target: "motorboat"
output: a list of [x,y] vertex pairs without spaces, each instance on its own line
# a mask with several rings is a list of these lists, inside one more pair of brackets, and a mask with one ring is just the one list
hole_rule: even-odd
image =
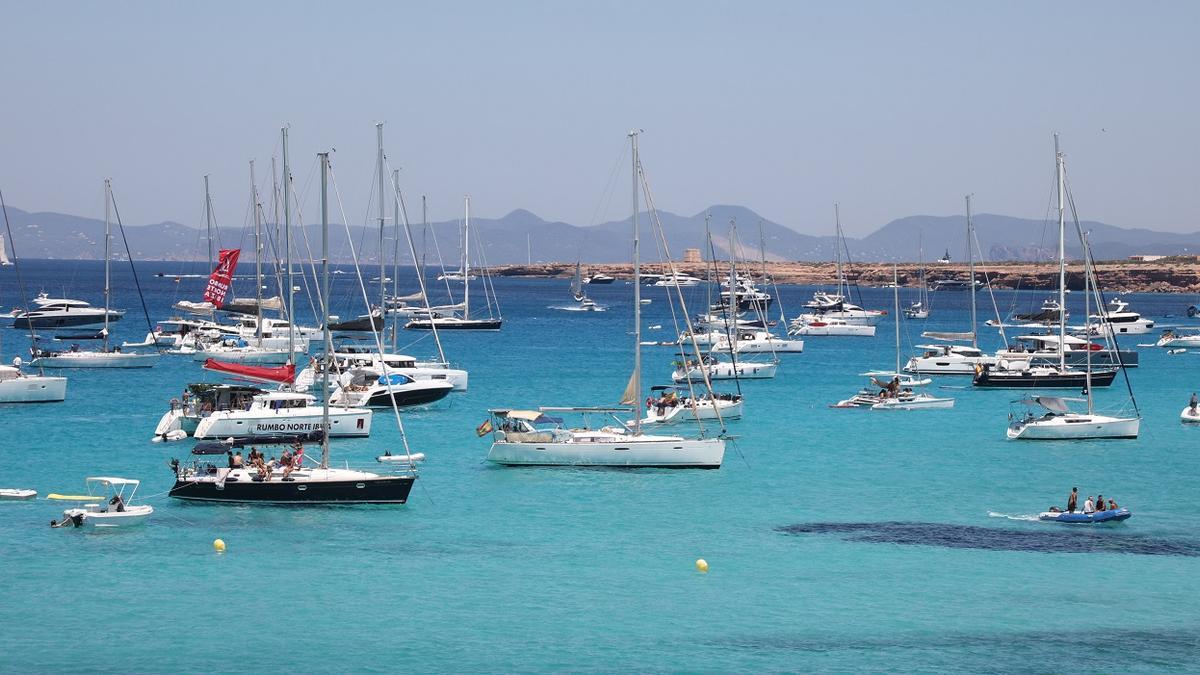
[[[236,437],[258,438],[292,434],[318,432],[323,428],[323,410],[320,404],[314,405],[315,397],[309,394],[281,391],[269,391],[253,395],[248,406],[244,408],[230,408],[212,412],[200,420],[192,435],[198,439]],[[370,434],[372,413],[370,409],[338,406],[328,409],[329,437],[366,437]]]
[[840,320],[848,324],[875,326],[888,312],[879,310],[868,310],[847,301],[843,295],[817,292],[812,300],[806,303],[805,307],[811,311],[800,314],[796,319],[802,323],[827,322],[834,320]]
[[735,363],[722,361],[709,354],[705,354],[698,359],[685,359],[676,363],[676,367],[672,374],[672,380],[677,383],[684,382],[704,382],[707,373],[707,380],[750,379],[767,379],[775,377],[778,364],[774,362],[758,362],[739,360]]
[[1041,521],[1045,521],[1069,524],[1095,524],[1109,522],[1121,522],[1131,517],[1131,513],[1126,507],[1115,509],[1109,509],[1087,513],[1081,511],[1069,512],[1056,509],[1040,513],[1037,518]]
[[652,386],[646,402],[646,415],[642,419],[642,425],[659,424],[670,424],[690,421],[741,418],[743,409],[743,397],[739,394],[711,392],[694,395],[686,389],[673,386]]
[[[631,413],[630,407],[617,408],[544,408],[536,411],[522,410],[490,410],[493,422],[489,422],[493,440],[486,461],[507,466],[576,466],[642,468],[688,468],[717,469],[722,463],[726,441],[720,438],[687,439],[674,435],[651,435],[632,431],[615,415]],[[586,421],[581,427],[572,428],[564,427],[562,418],[546,414],[550,412],[613,416],[611,424],[595,428]]]
[[[75,496],[55,494],[46,495],[48,499],[60,501],[86,501],[82,505],[64,510],[61,521],[50,523],[54,527],[70,527],[92,529],[110,529],[141,525],[154,511],[153,506],[133,503],[140,480],[103,476],[87,477],[88,496]],[[106,491],[100,494],[95,493],[98,489]]]
[[712,351],[727,353],[733,351],[739,354],[766,353],[803,353],[804,341],[799,339],[788,339],[779,337],[767,331],[761,330],[756,331],[736,330],[722,336],[710,346]]
[[35,499],[37,495],[37,491],[32,489],[6,488],[0,488],[0,501],[25,501]]
[[968,345],[938,344],[925,344],[916,346],[923,353],[911,357],[903,367],[904,372],[913,373],[948,375],[974,375],[979,367],[986,365],[993,366],[1000,361],[998,357],[985,354],[976,347]]
[[802,315],[801,317],[793,320],[788,328],[788,334],[798,336],[841,336],[874,337],[876,330],[876,326],[848,322],[847,320],[827,315]]
[[1034,396],[1017,402],[1044,411],[1041,415],[1030,409],[1009,424],[1007,434],[1008,439],[1035,440],[1095,439],[1125,439],[1138,437],[1140,417],[1116,417],[1096,414],[1092,412],[1078,413],[1070,410],[1067,401],[1082,401],[1086,399],[1040,396]]
[[453,390],[453,385],[447,380],[424,379],[416,380],[402,373],[389,371],[385,374],[370,368],[357,368],[340,375],[337,389],[329,399],[332,406],[407,407],[426,405],[442,399]]
[[591,285],[605,285],[614,283],[615,278],[602,272],[597,272],[584,279],[583,283]]
[[1033,328],[1051,326],[1064,322],[1069,317],[1069,313],[1062,311],[1062,302],[1053,298],[1047,298],[1038,311],[1013,314],[1008,322],[994,320],[987,320],[987,325],[997,327],[1022,327]]
[[65,298],[52,298],[42,291],[33,301],[33,307],[27,310],[16,310],[13,314],[13,327],[24,329],[84,329],[88,328],[101,329],[108,323],[119,321],[125,314],[125,310],[109,309],[94,307],[85,301]]
[[934,281],[930,289],[932,291],[965,291],[970,290],[973,286],[976,291],[984,285],[978,279],[973,285],[969,280],[951,279],[940,279]]
[[24,373],[19,366],[0,365],[0,403],[56,402],[65,400],[67,381],[65,377],[38,375]]
[[723,335],[726,329],[746,329],[751,330],[760,329],[764,330],[772,326],[773,322],[763,319],[745,319],[741,313],[718,312],[698,315],[692,321],[695,332],[718,332]]
[[1065,345],[1065,366],[1081,367],[1090,360],[1093,365],[1103,367],[1127,367],[1132,368],[1138,366],[1138,352],[1134,350],[1124,350],[1116,347],[1108,348],[1085,339],[1069,335],[1046,334],[1016,336],[1010,348],[998,350],[995,355],[1000,359],[1028,359],[1034,364],[1057,364],[1060,360],[1060,345]]
[[684,273],[676,273],[662,276],[649,284],[656,287],[694,287],[699,285],[704,280]]
[[1200,329],[1184,329],[1188,332],[1178,329],[1168,329],[1164,331],[1154,345],[1160,347],[1174,348],[1179,347],[1200,347]]
[[1084,329],[1087,334],[1096,335],[1109,331],[1117,335],[1127,334],[1132,335],[1150,333],[1154,328],[1156,322],[1142,317],[1139,313],[1129,310],[1129,304],[1119,298],[1112,298],[1109,303],[1109,308],[1097,314],[1089,315],[1089,323]]
[[[451,368],[445,362],[422,362],[411,356],[402,354],[385,353],[381,355],[366,345],[341,344],[333,353],[334,371],[339,374],[357,369],[362,369],[402,374],[414,380],[430,380],[450,382],[454,391],[464,391],[468,389],[469,376],[466,370]],[[317,382],[316,378],[322,370],[328,359],[319,357],[311,360],[311,365],[300,372],[296,378],[294,388],[305,392]]]
[[195,433],[201,421],[209,415],[220,412],[234,410],[245,410],[252,405],[254,397],[267,392],[258,387],[238,384],[193,383],[186,386],[181,398],[175,398],[170,401],[169,408],[161,417],[155,428],[152,440],[180,440]]

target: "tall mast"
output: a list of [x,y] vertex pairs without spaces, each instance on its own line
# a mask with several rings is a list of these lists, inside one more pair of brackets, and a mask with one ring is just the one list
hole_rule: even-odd
[[638,184],[639,171],[638,140],[639,131],[635,130],[629,133],[632,151],[632,214],[634,309],[634,329],[635,339],[633,380],[634,434],[640,434],[641,429],[640,396],[641,386],[641,292],[638,209],[639,209]]
[[383,121],[377,125],[377,166],[379,194],[378,205],[379,237],[379,270],[381,331],[383,327],[382,322],[384,302],[386,291],[385,285],[386,269],[384,250],[384,239],[385,205],[383,198],[385,186],[383,138]]
[[971,195],[965,195],[967,223],[967,241],[969,265],[968,291],[970,295],[972,347],[978,349],[975,285],[974,256],[974,237],[971,207]]
[[[1086,356],[1085,389],[1088,407],[1088,414],[1094,414],[1094,404],[1091,387],[1092,358],[1090,340],[1090,332],[1088,328],[1089,323],[1085,319],[1085,328],[1084,332]],[[1091,272],[1090,259],[1090,250],[1086,236],[1081,234],[1081,241],[1084,258],[1084,278],[1085,318],[1090,315]]]
[[840,207],[839,203],[835,203],[835,223],[836,239],[835,244],[836,258],[836,271],[838,280],[837,293],[839,296],[843,295],[842,291],[843,285],[843,274],[841,256],[841,249],[842,233],[840,225]]
[[261,227],[258,198],[255,177],[254,160],[250,160],[250,179],[252,191],[252,207],[254,223],[255,260],[256,314],[256,337],[259,348],[262,343],[262,302],[261,241]]
[[111,289],[110,278],[110,222],[111,200],[111,179],[106,178],[104,183],[105,187],[105,226],[104,249],[105,260],[104,275],[104,288],[105,308],[103,336],[103,351],[108,353],[110,298]]
[[291,178],[288,154],[288,127],[281,127],[282,141],[283,186],[284,246],[285,251],[286,283],[286,298],[287,318],[289,326],[288,335],[288,363],[295,364],[295,353],[294,344],[296,328],[294,310],[294,292],[291,260],[290,231],[290,196]]
[[894,310],[895,336],[895,368],[894,375],[899,376],[901,372],[900,367],[900,320],[899,297],[898,274],[897,264],[893,263],[893,270]]
[[1064,174],[1064,161],[1063,156],[1059,149],[1059,135],[1055,133],[1054,138],[1056,161],[1057,195],[1057,202],[1059,218],[1058,245],[1059,269],[1059,289],[1058,300],[1060,317],[1059,322],[1059,364],[1060,370],[1065,370],[1065,354],[1066,350],[1065,337],[1066,332],[1065,327],[1066,310],[1065,305],[1066,276],[1065,243]]
[[[398,283],[399,275],[399,246],[401,214],[400,210],[399,187],[399,170],[395,169],[392,174],[394,197],[393,211],[394,215],[394,225],[393,229],[394,235],[393,260],[393,300],[400,295]],[[398,347],[398,331],[399,313],[393,313],[392,336],[392,348],[395,352]],[[418,275],[421,272],[418,267]]]
[[463,272],[464,294],[464,302],[463,319],[469,318],[469,294],[470,272],[469,252],[470,230],[470,199],[469,195],[464,195],[464,249],[462,270]]
[[214,255],[213,240],[211,199],[209,187],[209,174],[204,175],[205,191],[206,230],[207,234],[208,254],[208,260],[210,272],[214,267]]
[[[321,266],[322,278],[322,306],[324,314],[322,322],[324,352],[327,356],[332,354],[331,336],[328,321],[330,290],[328,244],[328,216],[327,179],[329,164],[329,153],[319,153],[321,169],[321,218],[322,252]],[[322,450],[320,467],[327,469],[329,465],[329,367],[322,368]]]

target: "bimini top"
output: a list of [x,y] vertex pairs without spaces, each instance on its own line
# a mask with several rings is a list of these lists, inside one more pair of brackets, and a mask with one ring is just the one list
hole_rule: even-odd
[[1066,403],[1068,401],[1080,402],[1087,400],[1080,398],[1054,397],[1047,396],[1036,396],[1025,399],[1022,399],[1017,402],[1028,405],[1038,405],[1050,411],[1058,413],[1066,413],[1070,411]]
[[494,409],[489,411],[493,414],[509,419],[516,419],[528,421],[534,423],[549,423],[560,424],[563,422],[562,418],[549,416],[539,411],[518,410]]
[[85,479],[87,483],[99,483],[103,485],[119,486],[126,485],[132,485],[136,486],[140,484],[140,480],[136,479],[130,479],[115,477],[98,476],[96,477],[88,477]]

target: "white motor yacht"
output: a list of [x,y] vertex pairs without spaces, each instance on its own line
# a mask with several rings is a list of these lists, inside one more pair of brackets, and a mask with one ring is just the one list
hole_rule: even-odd
[[125,310],[109,309],[94,307],[86,301],[62,298],[51,298],[43,291],[33,301],[34,307],[27,311],[21,310],[13,311],[13,328],[31,329],[59,329],[63,328],[82,329],[99,329],[110,323],[120,320],[125,315]]
[[[308,394],[272,390],[254,395],[248,407],[240,409],[229,409],[213,412],[200,420],[193,434],[197,439],[237,437],[241,438],[272,437],[287,434],[308,434],[321,431],[323,410],[320,404],[314,405],[315,397]],[[342,407],[329,407],[329,437],[366,437],[370,434],[372,411],[364,408]]]
[[683,273],[679,273],[672,275],[665,275],[649,284],[656,287],[694,287],[699,285],[703,280],[693,276]]
[[732,331],[728,336],[722,335],[711,347],[712,351],[719,352],[727,352],[734,351],[739,354],[762,353],[803,353],[804,340],[781,338],[763,330],[753,331],[738,330]]
[[1139,313],[1129,310],[1129,304],[1118,298],[1114,298],[1109,301],[1110,308],[1098,314],[1089,315],[1089,325],[1085,327],[1087,333],[1093,335],[1103,334],[1110,329],[1115,335],[1130,334],[1146,334],[1154,330],[1155,322],[1142,317]]
[[[446,363],[434,362],[420,362],[410,355],[386,353],[381,356],[371,348],[363,345],[340,345],[334,353],[335,372],[342,373],[357,369],[364,369],[382,372],[386,366],[387,373],[398,373],[415,380],[429,380],[450,382],[454,391],[464,391],[468,389],[469,376],[466,370],[451,368]],[[306,368],[299,373],[296,379],[295,389],[305,391],[317,382],[316,378],[321,370],[321,359],[312,359],[310,367]]]
[[1200,347],[1200,330],[1196,329],[1191,329],[1186,332],[1182,330],[1168,329],[1161,334],[1160,338],[1156,341],[1155,345],[1159,347]]
[[874,337],[877,326],[852,323],[845,320],[828,315],[816,315],[808,314],[792,320],[788,331],[789,335],[804,336],[845,336]]
[[404,374],[388,370],[386,375],[379,370],[368,368],[359,368],[341,374],[338,380],[338,388],[330,397],[330,405],[381,407],[410,407],[430,404],[443,398],[453,390],[453,385],[447,380],[424,379],[416,380]]

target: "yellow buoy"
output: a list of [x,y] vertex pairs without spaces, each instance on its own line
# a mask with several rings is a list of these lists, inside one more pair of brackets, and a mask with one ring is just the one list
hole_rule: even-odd
[[213,541],[213,546],[214,550],[218,553],[224,553],[226,549],[226,544],[222,539],[218,538]]
[[708,564],[705,560],[701,558],[696,560],[695,565],[697,570],[702,573],[707,573],[709,568]]

